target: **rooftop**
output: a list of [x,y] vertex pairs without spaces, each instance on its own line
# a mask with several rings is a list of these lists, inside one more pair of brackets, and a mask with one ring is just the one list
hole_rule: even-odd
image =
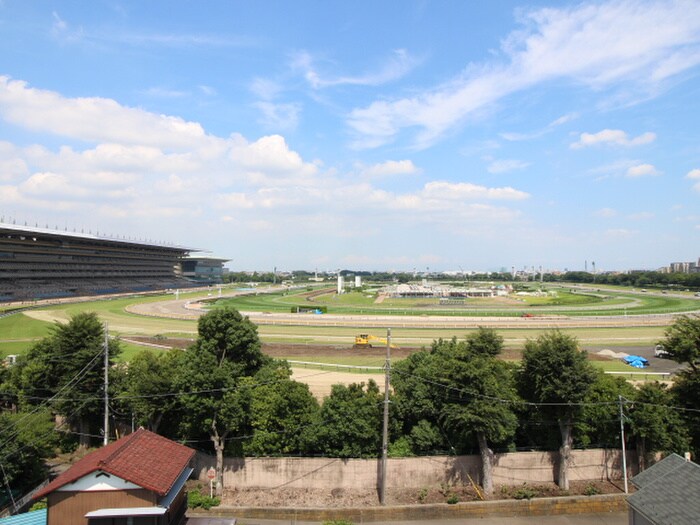
[[76,481],[93,472],[106,472],[163,496],[168,493],[190,461],[195,451],[144,429],[139,430],[87,455],[35,494],[34,499],[39,499],[58,489]]

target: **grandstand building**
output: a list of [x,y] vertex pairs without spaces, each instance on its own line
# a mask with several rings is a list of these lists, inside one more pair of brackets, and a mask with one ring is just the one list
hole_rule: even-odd
[[190,256],[181,261],[182,276],[189,280],[203,285],[220,284],[223,282],[224,269],[223,264],[229,261],[229,259],[205,256]]
[[0,223],[0,301],[25,301],[63,297],[149,291],[192,286],[190,282],[182,277],[180,262],[193,250],[188,248],[154,244],[139,241],[101,237],[97,235],[28,227]]

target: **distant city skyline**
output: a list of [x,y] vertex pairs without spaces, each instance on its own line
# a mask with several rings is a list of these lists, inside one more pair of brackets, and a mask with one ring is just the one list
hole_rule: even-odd
[[0,1],[0,24],[5,45],[0,54],[0,216],[26,224],[90,231],[205,249],[228,260],[231,270],[301,270],[351,268],[373,271],[455,270],[498,271],[504,267],[582,270],[594,260],[598,271],[662,268],[674,261],[695,261],[700,240],[700,98],[700,3],[692,1],[504,2],[485,3],[408,1],[400,3],[354,2],[266,1],[255,3],[116,0],[88,4]]

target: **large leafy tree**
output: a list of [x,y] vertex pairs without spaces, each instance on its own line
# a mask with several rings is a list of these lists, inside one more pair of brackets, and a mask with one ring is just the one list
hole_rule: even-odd
[[45,459],[53,454],[59,443],[58,434],[54,431],[55,427],[52,415],[46,408],[29,412],[22,412],[14,414],[6,413],[0,414],[0,464],[3,468],[0,472],[0,493],[4,492],[4,488],[8,485],[13,488],[21,491],[35,486],[48,475],[48,470],[45,464]]
[[684,422],[689,435],[691,448],[697,456],[700,452],[700,414],[698,410],[700,406],[700,373],[696,373],[689,369],[682,371],[676,375],[672,389],[675,399],[675,405],[686,409],[681,412],[681,417]]
[[[35,344],[12,372],[10,380],[15,386],[20,407],[46,405],[66,419],[73,430],[79,433],[81,445],[90,445],[90,436],[98,433],[103,421],[104,357],[105,334],[103,325],[96,313],[86,312],[73,315],[67,323],[55,323],[49,336]],[[112,339],[108,341],[110,367],[120,352],[119,340]]]
[[700,365],[700,315],[683,315],[678,317],[665,331],[665,338],[660,342],[668,353],[670,358],[680,363],[684,363],[689,365],[693,372],[698,373]]
[[119,377],[111,382],[117,386],[119,392],[115,400],[119,405],[123,412],[132,417],[135,424],[142,426],[153,432],[173,437],[177,429],[173,428],[174,422],[179,421],[179,399],[172,393],[176,390],[175,381],[184,353],[179,350],[174,350],[164,353],[158,353],[148,350],[144,350],[133,357],[127,366],[119,369]]
[[440,416],[446,428],[450,429],[462,440],[476,440],[482,460],[482,484],[485,493],[489,494],[493,492],[492,470],[494,461],[493,444],[505,444],[514,436],[517,425],[517,418],[514,411],[514,403],[518,400],[512,368],[506,363],[496,359],[502,348],[502,339],[492,330],[480,328],[478,332],[472,334],[461,344],[452,342],[446,345],[438,345],[432,349],[443,365],[445,380],[451,389],[445,393],[446,400],[442,407]]
[[[203,433],[209,437],[216,454],[216,486],[217,496],[223,493],[223,464],[224,450],[230,437],[243,436],[250,430],[250,416],[252,377],[271,360],[262,354],[256,326],[248,319],[232,308],[213,309],[198,320],[198,339],[185,353],[173,385],[179,393],[182,409],[181,429],[186,437],[198,437]],[[240,447],[234,452],[241,453]]]
[[391,408],[400,425],[399,433],[409,443],[412,454],[425,454],[449,447],[446,435],[439,420],[439,415],[444,397],[444,390],[436,386],[436,378],[441,377],[442,367],[434,351],[423,350],[412,354],[407,358],[397,363],[392,369],[392,386],[394,391]]
[[675,377],[673,390],[678,404],[687,409],[682,415],[690,435],[691,446],[697,454],[700,450],[700,416],[697,411],[700,406],[700,315],[681,315],[666,329],[664,339],[660,341],[671,358],[680,363],[689,365],[687,369],[680,372]]
[[542,333],[535,341],[531,339],[526,342],[520,374],[520,386],[523,397],[529,401],[540,404],[540,411],[557,420],[561,436],[558,482],[559,487],[565,490],[569,490],[568,467],[571,457],[574,421],[581,411],[582,405],[597,377],[596,371],[587,360],[586,353],[580,350],[576,339],[557,330]]
[[307,385],[291,379],[291,370],[286,362],[277,362],[272,365],[264,367],[256,374],[254,381],[256,385],[251,394],[250,413],[250,425],[253,436],[243,444],[244,455],[272,455],[299,454],[305,451],[304,435],[309,432],[319,410],[319,404],[311,393]]
[[434,341],[430,349],[416,353],[397,365],[394,382],[396,411],[403,421],[404,429],[415,453],[424,452],[446,440],[455,450],[464,451],[478,446],[482,460],[482,482],[485,492],[491,493],[493,489],[492,474],[494,455],[492,448],[494,444],[505,445],[513,438],[517,425],[517,418],[513,410],[518,398],[512,368],[506,363],[496,359],[503,346],[503,339],[492,329],[480,328],[462,341],[455,339]]
[[643,470],[655,452],[675,452],[681,454],[686,451],[689,444],[689,440],[686,427],[679,412],[670,408],[676,403],[673,394],[663,383],[644,383],[633,396],[633,403],[629,409],[629,421],[633,435],[635,439],[640,469]]
[[504,339],[495,329],[480,326],[476,331],[468,335],[466,339],[466,348],[470,354],[477,356],[492,357],[498,356],[503,351]]
[[375,381],[369,380],[368,384],[333,385],[329,396],[325,398],[314,426],[308,434],[312,451],[328,456],[344,458],[369,457],[378,457],[381,447],[382,409],[382,396]]
[[623,378],[597,371],[595,382],[591,386],[584,400],[585,404],[582,408],[576,422],[574,439],[577,445],[583,447],[620,448],[619,396],[627,399],[633,399],[636,394],[636,388]]

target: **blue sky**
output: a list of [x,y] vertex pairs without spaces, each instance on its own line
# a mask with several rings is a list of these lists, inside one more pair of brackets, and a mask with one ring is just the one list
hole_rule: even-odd
[[148,239],[205,249],[231,259],[231,269],[497,270],[507,268],[581,269],[595,261],[597,270],[653,269],[675,261],[697,260],[700,254],[700,2],[627,2],[288,1],[0,1],[0,214],[7,220]]

